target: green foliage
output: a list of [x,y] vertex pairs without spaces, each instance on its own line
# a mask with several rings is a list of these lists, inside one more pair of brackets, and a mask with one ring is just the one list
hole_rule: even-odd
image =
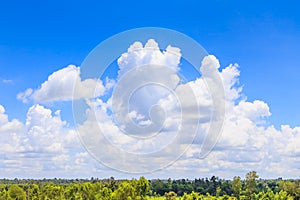
[[256,192],[257,186],[256,179],[259,177],[255,171],[252,171],[246,174],[246,194],[248,198],[246,198],[251,200],[254,199],[254,193]]
[[0,193],[0,200],[5,200],[9,199],[9,195],[7,191],[6,190],[2,190]]
[[182,200],[200,200],[204,199],[204,196],[196,192],[193,192],[190,194],[185,193],[182,198]]
[[126,181],[124,182],[122,182],[121,185],[120,184],[118,188],[115,192],[115,194],[114,199],[119,200],[130,200],[135,199],[135,191],[136,191],[132,184],[130,182]]
[[96,199],[103,200],[112,200],[112,190],[109,188],[105,187],[101,189],[97,195],[96,193]]
[[62,186],[58,185],[51,184],[47,184],[43,187],[42,192],[41,198],[47,200],[49,199],[54,200],[59,200],[63,199],[64,195],[63,193],[63,189]]
[[242,185],[241,178],[239,176],[235,176],[233,179],[232,183],[232,187],[234,198],[235,196],[238,200],[242,189]]
[[166,200],[176,200],[176,198],[177,194],[175,192],[171,191],[167,193],[165,193]]
[[92,200],[247,200],[251,199],[256,200],[300,200],[300,184],[299,180],[257,180],[258,176],[256,172],[253,171],[246,174],[245,180],[241,180],[241,178],[237,176],[230,180],[222,180],[217,177],[213,176],[211,178],[190,180],[186,179],[174,180],[169,179],[165,180],[153,180],[149,181],[144,177],[140,177],[137,181],[136,179],[128,180],[116,180],[113,178],[101,180],[97,179],[87,180],[65,180],[61,179],[45,180],[17,180],[19,179],[10,180],[4,179],[0,180],[0,200]]
[[26,195],[23,189],[19,187],[20,186],[13,184],[15,185],[11,185],[8,190],[8,195],[11,199],[18,200],[26,200]]
[[31,184],[27,189],[27,195],[28,199],[33,200],[39,200],[39,197],[40,193],[39,188],[37,184]]
[[141,199],[145,199],[146,196],[149,192],[150,187],[149,184],[148,180],[144,177],[142,176],[137,182],[135,188],[136,186],[136,195],[141,197]]
[[300,198],[300,182],[298,181],[280,181],[279,184],[279,188],[284,191],[288,193],[287,194],[293,197],[294,199],[299,200]]

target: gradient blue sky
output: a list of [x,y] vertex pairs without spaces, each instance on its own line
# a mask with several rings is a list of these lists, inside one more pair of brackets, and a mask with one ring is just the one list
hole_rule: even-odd
[[[1,1],[0,7],[0,104],[4,106],[10,119],[16,118],[24,122],[28,109],[32,104],[25,104],[16,98],[17,94],[28,88],[37,88],[45,81],[50,74],[70,64],[80,65],[91,50],[102,41],[115,34],[130,29],[142,27],[160,27],[172,29],[183,33],[193,38],[203,46],[209,54],[215,55],[219,59],[222,69],[231,63],[239,63],[241,74],[239,79],[243,87],[243,92],[247,97],[249,101],[262,100],[268,104],[272,114],[268,122],[278,128],[283,124],[288,124],[292,127],[300,125],[300,88],[300,61],[299,57],[300,47],[300,2],[296,0],[284,1],[235,1],[231,0],[187,1],[88,1],[59,1],[55,0],[35,1],[13,1]],[[71,111],[70,105],[62,102],[48,105],[50,107],[66,107],[62,112],[62,118],[67,117],[67,113]]]
[[271,120],[276,126],[283,124],[299,125],[300,112],[298,104],[300,100],[299,80],[300,62],[299,58],[300,46],[300,16],[298,9],[300,5],[299,1],[222,1],[217,1],[89,1],[85,2],[73,1],[3,1],[0,5],[0,61],[1,71],[0,78],[4,80],[8,79],[14,82],[10,84],[1,83],[0,91],[1,95],[0,103],[4,105],[11,117],[22,117],[22,112],[27,110],[21,102],[16,101],[16,94],[28,87],[37,87],[52,72],[71,63],[80,65],[84,58],[98,43],[115,34],[132,28],[152,26],[170,28],[181,32],[193,38],[201,44],[208,52],[217,56],[223,66],[236,62],[240,65],[241,75],[240,79],[249,100],[262,99],[269,104],[272,113]]

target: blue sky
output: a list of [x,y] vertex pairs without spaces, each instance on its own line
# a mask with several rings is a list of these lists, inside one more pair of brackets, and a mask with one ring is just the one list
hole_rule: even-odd
[[[86,3],[66,1],[62,2],[58,1],[1,2],[1,28],[0,59],[2,71],[1,78],[15,80],[13,85],[2,84],[0,91],[6,94],[1,98],[1,103],[6,104],[12,116],[18,116],[14,109],[17,105],[8,103],[15,99],[15,94],[27,87],[34,87],[44,80],[52,72],[71,63],[79,65],[85,57],[98,43],[115,34],[132,28],[153,26],[169,28],[179,31],[197,40],[209,53],[217,55],[223,66],[236,62],[241,66],[241,81],[244,85],[244,90],[249,99],[261,98],[269,103],[273,114],[271,119],[276,125],[284,123],[296,125],[300,113],[297,105],[300,97],[298,87],[300,81],[297,77],[299,62],[297,58],[300,46],[299,31],[300,17],[297,10],[299,3],[293,0],[288,3],[268,1],[241,2],[235,1],[189,1],[185,2],[177,1],[170,3],[166,1],[155,1],[147,3],[119,1],[115,3],[91,1]],[[18,105],[21,110],[22,105]]]
[[[243,92],[248,101],[261,100],[268,104],[271,114],[266,123],[279,129],[286,124],[293,128],[300,125],[300,109],[298,105],[300,101],[299,79],[300,65],[299,55],[300,49],[300,15],[298,9],[300,5],[299,1],[225,1],[218,0],[214,1],[117,1],[89,1],[85,2],[75,1],[6,1],[0,3],[0,103],[5,109],[9,120],[16,119],[25,124],[29,109],[35,102],[24,103],[17,99],[17,95],[29,88],[38,88],[53,73],[71,64],[79,66],[91,50],[102,41],[115,34],[130,29],[142,27],[160,27],[172,29],[183,33],[196,40],[211,54],[215,55],[219,61],[222,69],[233,63],[238,63],[240,72],[239,82],[243,87]],[[71,104],[64,102],[54,102],[44,105],[49,109],[54,110],[61,109],[61,119],[73,124],[69,115],[71,111]]]

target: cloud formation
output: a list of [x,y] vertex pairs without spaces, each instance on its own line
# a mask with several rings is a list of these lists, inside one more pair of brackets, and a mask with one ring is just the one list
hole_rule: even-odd
[[[261,100],[248,101],[239,82],[240,73],[238,64],[232,64],[222,68],[216,56],[210,55],[203,60],[202,69],[209,73],[209,66],[213,66],[219,70],[219,74],[222,79],[225,93],[226,115],[221,135],[215,147],[205,159],[198,159],[202,143],[206,135],[199,134],[194,142],[181,158],[170,167],[154,174],[152,176],[170,177],[173,173],[177,178],[188,177],[199,177],[215,175],[231,179],[234,175],[243,175],[250,170],[256,170],[261,177],[272,178],[282,177],[293,178],[300,174],[300,127],[292,127],[283,124],[278,130],[269,122],[271,111],[267,103]],[[101,97],[106,91],[108,87],[98,80],[91,79],[87,80],[80,80],[80,68],[72,65],[52,73],[48,78],[38,89],[28,89],[22,93],[18,94],[18,98],[24,101],[31,102],[31,101],[44,103],[56,101],[70,101],[73,97],[73,85],[75,81],[81,88],[75,96],[76,99],[85,98],[89,107],[86,122],[79,127],[88,137],[100,142],[105,140],[113,143],[115,147],[126,151],[146,154],[156,149],[170,144],[180,126],[180,117],[178,113],[178,101],[169,90],[154,87],[138,89],[132,97],[132,104],[127,115],[122,122],[125,127],[119,127],[111,121],[112,99],[105,101]],[[59,111],[55,111],[38,104],[34,104],[29,108],[25,122],[15,119],[9,120],[4,107],[0,105],[0,135],[1,167],[3,175],[10,174],[25,174],[36,176],[41,173],[46,174],[50,172],[55,176],[65,173],[71,176],[88,171],[98,172],[102,170],[110,170],[99,165],[91,159],[90,155],[82,148],[76,135],[76,130],[61,119]],[[177,87],[178,81],[176,74],[179,69],[181,56],[180,49],[169,46],[164,52],[160,51],[157,43],[153,39],[143,46],[139,41],[135,43],[118,59],[119,71],[115,81],[120,81],[134,71],[134,68],[151,64],[153,66],[170,66],[170,71],[161,71],[166,74],[157,74],[156,80],[167,76],[171,83],[169,87],[175,90],[176,94],[185,92],[187,86],[193,90],[197,101],[201,109],[199,116],[191,114],[185,121],[186,125],[197,116],[200,122],[199,132],[205,132],[210,121],[211,107],[211,97],[204,81],[201,77]],[[153,122],[148,108],[155,103],[158,107],[151,113],[158,119],[165,117],[163,133],[157,140],[153,139],[147,141],[135,139],[123,133],[120,128],[126,129],[127,122],[133,122],[147,128]],[[153,167],[167,156],[164,154],[155,154],[151,163],[147,163],[149,168]],[[176,146],[170,146],[169,151],[175,153],[185,141],[183,139],[175,142]],[[92,130],[99,130],[99,120],[104,136],[94,135]],[[108,156],[104,158],[117,163],[121,161]],[[119,99],[117,105],[121,111],[123,105]],[[101,149],[99,153],[104,150],[108,153],[116,149]],[[139,80],[135,79],[127,85],[131,85]],[[135,105],[140,99],[145,99],[142,103]],[[130,166],[130,161],[122,164]],[[132,162],[140,162],[133,159]],[[145,78],[141,75],[140,80]]]
[[[86,151],[83,149],[75,130],[71,129],[66,121],[61,120],[60,114],[59,110],[53,113],[51,110],[37,104],[30,107],[27,113],[26,122],[24,123],[16,119],[10,121],[5,111],[4,107],[0,104],[0,132],[1,136],[0,145],[0,160],[1,176],[10,178],[19,177],[40,177],[53,177],[60,176],[71,177],[72,171],[76,169],[83,170],[84,167],[89,168],[96,164],[86,155]],[[84,160],[88,161],[84,165],[77,160]]]
[[[24,101],[22,102],[27,102],[31,100],[38,103],[45,103],[57,101],[69,101],[84,98],[91,98],[103,95],[105,88],[103,85],[101,80],[93,79],[88,79],[81,82],[80,73],[80,68],[73,65],[70,65],[53,73],[48,77],[48,80],[41,84],[41,85],[38,89],[34,90],[30,88],[27,89],[23,92],[18,94],[17,97],[18,99]],[[73,93],[75,84],[76,85],[76,89],[75,93]]]

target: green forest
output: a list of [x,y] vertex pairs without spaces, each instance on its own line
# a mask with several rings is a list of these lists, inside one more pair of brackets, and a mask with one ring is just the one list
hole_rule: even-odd
[[144,176],[138,179],[126,180],[117,180],[112,177],[108,179],[100,179],[96,178],[86,179],[41,179],[37,180],[31,179],[12,179],[14,180],[4,179],[0,179],[0,200],[92,200],[182,200],[246,200],[300,200],[300,180],[283,180],[280,178],[273,180],[260,179],[258,175],[255,171],[250,171],[243,178],[236,176],[231,180],[226,180],[213,176],[210,178],[201,178],[192,180],[186,179],[173,180],[171,179],[163,180],[157,179],[147,180]]

